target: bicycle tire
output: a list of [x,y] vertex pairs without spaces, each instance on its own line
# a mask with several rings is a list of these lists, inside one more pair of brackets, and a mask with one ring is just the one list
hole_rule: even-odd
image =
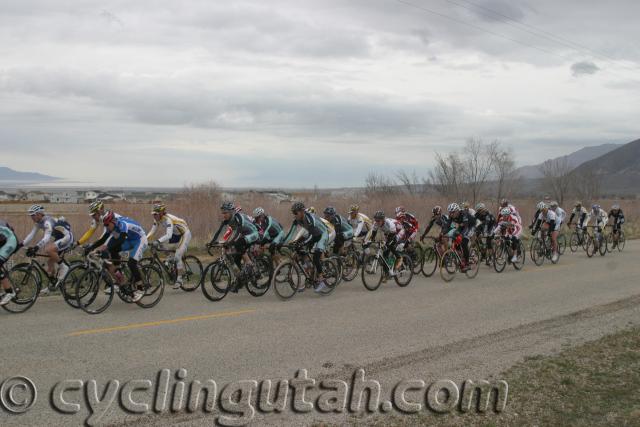
[[421,270],[422,274],[426,277],[431,277],[435,272],[437,268],[439,263],[439,259],[438,252],[432,247],[427,247],[424,252],[424,253],[421,265]]
[[396,270],[394,279],[397,285],[401,287],[406,287],[411,283],[414,273],[412,262],[412,258],[407,254],[401,254],[402,266],[400,270]]
[[2,306],[3,309],[11,313],[17,314],[25,312],[31,308],[35,303],[40,292],[40,282],[38,278],[34,273],[30,267],[14,267],[7,273],[16,296],[8,303]]
[[157,305],[163,297],[165,284],[164,275],[162,270],[156,265],[151,264],[140,267],[140,271],[145,294],[140,300],[135,302],[138,306],[146,309],[151,308]]
[[440,275],[442,279],[446,282],[451,282],[455,277],[456,273],[459,269],[459,261],[457,256],[452,249],[449,249],[443,254],[440,267]]
[[192,255],[188,255],[183,258],[184,272],[182,276],[183,281],[181,285],[181,289],[186,292],[192,292],[196,290],[200,285],[203,273],[203,267],[201,261],[196,257]]
[[[112,303],[114,295],[113,282],[106,271],[97,271],[93,269],[87,269],[79,279],[76,285],[76,292],[77,304],[85,313],[94,315],[104,312]],[[106,296],[106,300],[98,304],[94,304],[101,292]],[[86,292],[77,288],[86,287]],[[103,292],[102,281],[105,284]],[[110,292],[104,292],[110,288]]]
[[376,255],[372,254],[367,254],[362,264],[362,281],[365,288],[370,291],[374,291],[378,289],[382,283],[385,272],[383,266],[381,265],[384,261]]
[[277,296],[282,300],[290,300],[298,291],[298,290],[305,279],[304,274],[300,271],[295,263],[289,259],[281,262],[274,270],[272,282],[272,286]]
[[207,266],[204,271],[201,283],[201,289],[204,295],[208,300],[216,302],[222,300],[227,295],[231,288],[232,284],[232,277],[231,273],[226,265],[219,261],[215,261]]

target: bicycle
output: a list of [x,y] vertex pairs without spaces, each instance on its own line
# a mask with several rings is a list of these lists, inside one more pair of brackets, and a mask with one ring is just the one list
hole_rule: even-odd
[[512,263],[512,258],[514,254],[514,251],[512,247],[512,241],[499,234],[494,240],[494,251],[493,262],[494,270],[499,273],[503,272],[507,264],[511,264],[517,270],[521,270],[525,262],[526,257],[525,248],[521,240],[518,238],[518,247],[516,251],[517,261]]
[[441,277],[445,282],[449,282],[453,280],[457,272],[464,272],[467,278],[471,279],[477,276],[479,269],[479,256],[477,252],[474,248],[469,248],[469,262],[465,269],[463,266],[463,261],[462,244],[463,238],[460,234],[456,238],[452,239],[452,246],[443,254],[440,266],[440,273]]
[[422,260],[424,256],[424,252],[422,247],[415,242],[410,242],[406,244],[405,253],[411,258],[412,264],[413,274],[420,274],[422,266]]
[[426,277],[430,277],[434,274],[436,269],[440,264],[443,255],[447,249],[447,239],[440,235],[438,238],[432,237],[427,237],[426,239],[432,240],[433,244],[426,244],[424,249],[421,266],[421,272]]
[[475,237],[473,246],[477,252],[479,256],[479,263],[485,262],[488,266],[493,262],[494,258],[494,249],[492,246],[491,250],[487,245],[486,241],[488,236],[484,233],[480,234],[475,236]]
[[[282,261],[276,268],[273,275],[273,285],[274,290],[280,299],[287,300],[291,298],[297,293],[308,288],[316,288],[317,284],[316,282],[317,272],[315,266],[312,261],[309,251],[297,245],[285,245],[286,248],[293,249],[289,259]],[[339,274],[338,267],[334,261],[330,259],[323,259],[321,263],[325,286],[325,289],[319,293],[323,296],[329,295],[334,291],[339,279]]]
[[585,230],[575,223],[574,231],[570,234],[569,244],[570,250],[575,253],[580,246],[586,251],[586,245]]
[[269,290],[272,267],[271,261],[261,257],[254,258],[250,250],[248,254],[252,258],[253,266],[250,270],[246,264],[242,270],[237,266],[231,255],[235,255],[235,250],[231,248],[227,248],[222,244],[208,245],[208,254],[214,255],[213,250],[216,248],[223,248],[218,258],[205,267],[201,279],[201,287],[203,294],[208,300],[216,302],[222,300],[231,291],[238,291],[241,287],[246,287],[248,292],[255,297],[264,295]]
[[398,264],[393,278],[398,286],[405,287],[411,282],[414,272],[411,257],[405,253],[400,254],[401,261],[397,264],[397,257],[392,254],[386,260],[384,256],[385,246],[382,242],[376,242],[377,249],[374,254],[370,253],[365,255],[362,265],[362,281],[365,288],[371,291],[377,290],[381,284],[391,276],[392,269]]
[[607,235],[607,248],[610,253],[616,248],[620,253],[624,249],[626,240],[623,230],[619,226],[617,236],[617,242],[615,236],[614,230],[613,226],[612,229]]
[[339,275],[339,280],[338,284],[343,280],[349,282],[355,279],[359,271],[361,263],[361,256],[356,249],[352,240],[351,243],[347,245],[343,248],[344,252],[343,254],[335,254],[329,249],[330,254],[329,259],[333,260],[337,264]]
[[[152,257],[144,258],[140,261],[141,265],[148,263],[152,263],[158,266],[160,270],[164,273],[169,283],[175,283],[178,276],[178,272],[177,263],[174,256],[175,252],[173,250],[158,248],[151,246],[151,251]],[[184,269],[182,276],[182,280],[180,287],[183,291],[190,292],[194,291],[199,287],[203,270],[201,261],[196,256],[188,255],[182,258]],[[160,253],[165,253],[169,256],[163,261],[160,257]]]
[[591,228],[595,231],[592,233],[587,232],[586,253],[589,258],[593,257],[597,251],[603,257],[607,252],[607,239],[602,232],[598,230],[599,227],[595,225],[588,225],[587,229]]
[[[86,255],[86,270],[80,277],[76,283],[76,296],[78,306],[88,314],[98,314],[104,312],[111,304],[116,293],[125,303],[133,303],[133,295],[135,290],[130,280],[126,279],[125,275],[119,267],[115,274],[115,281],[107,266],[120,261],[101,257],[100,253],[94,252]],[[145,293],[142,299],[134,303],[143,308],[151,308],[158,304],[164,294],[164,279],[162,271],[155,265],[149,264],[139,265],[142,281],[142,289]],[[115,290],[116,281],[125,281]]]
[[70,306],[74,308],[79,308],[76,303],[76,296],[71,292],[75,290],[75,282],[78,278],[84,268],[84,263],[78,260],[67,262],[64,256],[71,251],[68,249],[60,253],[61,260],[69,269],[61,281],[55,276],[51,276],[43,265],[37,261],[37,257],[46,258],[50,255],[42,254],[35,254],[29,257],[31,261],[16,264],[13,269],[24,268],[30,271],[36,279],[39,294],[45,285],[51,293],[58,289],[62,295],[65,302]]
[[559,260],[560,255],[558,252],[558,257],[554,260],[552,243],[551,238],[549,233],[542,230],[539,230],[532,240],[530,249],[531,253],[531,258],[535,265],[540,266],[544,263],[545,258],[551,261],[555,265]]
[[8,278],[13,291],[16,295],[10,302],[1,307],[11,313],[23,313],[33,306],[39,294],[39,279],[37,279],[35,273],[26,267],[15,266],[9,270],[4,264],[1,268],[4,276]]

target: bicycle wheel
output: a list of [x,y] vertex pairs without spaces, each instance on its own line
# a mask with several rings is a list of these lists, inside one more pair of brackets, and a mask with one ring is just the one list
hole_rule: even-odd
[[225,297],[231,288],[232,284],[232,275],[227,266],[223,262],[216,261],[205,268],[203,275],[201,286],[201,289],[205,297],[211,301],[220,301]]
[[449,282],[453,280],[457,271],[459,268],[459,262],[458,257],[453,250],[449,249],[443,254],[440,267],[440,276],[445,282]]
[[412,267],[412,274],[420,274],[422,266],[423,250],[419,245],[415,244],[413,250],[407,253],[411,259]]
[[16,297],[8,303],[1,307],[10,313],[21,313],[26,311],[33,306],[40,292],[40,283],[37,276],[34,273],[31,268],[25,267],[15,267],[8,272],[8,277],[15,293]]
[[611,232],[606,235],[606,243],[607,252],[611,253],[614,249],[613,247],[614,241],[614,239],[613,232]]
[[343,260],[343,273],[342,277],[344,281],[349,282],[353,280],[357,277],[360,265],[358,255],[355,251],[348,251]]
[[602,235],[600,237],[600,241],[598,249],[600,256],[605,256],[608,251],[608,240],[606,236]]
[[536,253],[535,248],[536,250],[538,244],[537,241],[540,240],[536,237],[532,237],[532,239],[530,245],[530,254],[531,260],[537,265],[541,265],[537,263],[536,264],[536,259],[533,257],[539,256]]
[[586,236],[585,251],[586,253],[589,258],[593,256],[597,250],[596,245],[594,238],[590,235]]
[[277,296],[283,300],[287,300],[293,297],[297,292],[302,283],[304,283],[305,277],[293,261],[288,260],[280,263],[276,268],[273,274],[272,285]]
[[531,245],[531,252],[530,256],[535,265],[540,266],[544,263],[544,260],[546,256],[546,249],[544,243],[541,239],[535,238]]
[[371,291],[378,289],[382,282],[385,272],[382,264],[384,261],[376,255],[370,254],[366,255],[362,266],[362,281],[365,288]]
[[516,262],[512,263],[514,267],[516,270],[520,270],[523,268],[526,258],[525,247],[521,240],[520,242],[519,240],[519,246],[518,246],[516,254],[517,258]]
[[499,273],[503,272],[506,266],[508,254],[503,240],[500,240],[498,244],[494,247],[494,253],[493,262],[494,270]]
[[623,231],[620,231],[619,234],[617,248],[620,253],[623,249],[624,249],[626,240],[625,237],[625,235]]
[[252,296],[257,297],[264,295],[270,287],[272,275],[272,265],[269,257],[259,257],[255,260],[254,267],[254,277],[247,282],[247,290]]
[[318,293],[324,296],[328,295],[333,292],[341,280],[341,271],[338,265],[337,259],[333,259],[322,260],[322,271],[324,279],[325,286],[324,290]]
[[471,279],[476,277],[479,271],[480,262],[478,253],[475,249],[471,248],[469,255],[469,260],[468,269],[464,272],[467,278]]
[[182,283],[181,288],[183,291],[190,292],[195,291],[200,285],[201,280],[203,272],[203,267],[201,261],[197,257],[190,255],[183,257],[184,271],[182,277]]
[[[70,268],[68,272],[60,286],[60,290],[66,303],[73,308],[78,309],[78,299],[76,293],[77,290],[87,291],[87,288],[79,288],[76,286],[78,281],[87,269],[87,266],[83,263],[78,263],[70,266]],[[83,299],[84,295],[79,298]]]
[[162,271],[157,265],[151,264],[140,267],[140,271],[142,279],[141,287],[145,294],[140,300],[135,303],[142,308],[151,308],[158,304],[164,293],[164,287],[165,283]]
[[433,247],[426,247],[422,258],[421,269],[422,274],[426,277],[431,277],[434,273],[438,265],[438,255],[436,251]]
[[412,279],[414,273],[414,269],[412,263],[412,257],[407,254],[402,254],[401,257],[402,260],[399,267],[395,272],[395,276],[394,278],[397,285],[401,287],[405,287],[408,286]]
[[343,273],[344,269],[343,260],[340,256],[336,255],[331,256],[327,259],[331,260],[334,263],[337,270],[336,283],[337,281],[336,286],[342,281]]
[[113,299],[114,290],[113,287],[113,282],[106,271],[97,271],[93,269],[87,269],[79,278],[76,284],[76,288],[75,293],[77,304],[83,311],[89,314],[99,314],[106,310],[110,305]]
[[563,255],[566,251],[567,243],[566,237],[563,232],[563,234],[560,234],[557,238],[558,249],[559,255]]
[[575,253],[580,245],[580,238],[576,232],[575,231],[570,235],[569,244],[570,250]]

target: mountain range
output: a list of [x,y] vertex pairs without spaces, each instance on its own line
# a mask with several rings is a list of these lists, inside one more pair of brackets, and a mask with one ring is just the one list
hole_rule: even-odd
[[59,178],[38,173],[32,172],[25,172],[17,171],[7,167],[0,166],[0,181],[4,181],[9,182],[16,183],[47,182],[52,181],[60,179]]

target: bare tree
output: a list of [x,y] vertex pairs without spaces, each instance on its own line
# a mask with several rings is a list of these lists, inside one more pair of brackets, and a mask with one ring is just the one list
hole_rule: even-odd
[[424,192],[425,190],[424,180],[421,180],[417,175],[415,171],[410,174],[403,170],[401,170],[396,173],[396,177],[400,183],[410,195],[414,195],[419,194]]
[[486,185],[493,169],[493,165],[499,145],[497,141],[486,144],[479,138],[470,138],[463,149],[462,160],[463,167],[462,172],[467,189],[474,205],[481,197],[485,190]]
[[600,179],[593,169],[588,168],[576,173],[572,174],[573,182],[573,189],[580,200],[594,200],[599,198],[601,192]]
[[440,195],[450,197],[455,197],[456,200],[460,200],[462,195],[463,178],[462,173],[463,167],[462,162],[457,152],[453,152],[445,157],[436,152],[436,165],[429,173],[429,182]]
[[542,181],[545,188],[550,190],[558,203],[562,204],[568,193],[572,181],[572,177],[570,173],[572,169],[566,156],[560,157],[561,158],[546,160],[539,168],[539,169],[543,176]]
[[379,174],[374,172],[370,172],[367,176],[365,180],[365,184],[366,190],[367,195],[386,194],[391,194],[396,192],[395,183],[393,179],[383,174]]
[[513,152],[510,148],[505,149],[498,147],[494,154],[493,168],[493,172],[495,180],[496,190],[496,200],[498,201],[508,196],[515,190],[519,177],[516,171]]

